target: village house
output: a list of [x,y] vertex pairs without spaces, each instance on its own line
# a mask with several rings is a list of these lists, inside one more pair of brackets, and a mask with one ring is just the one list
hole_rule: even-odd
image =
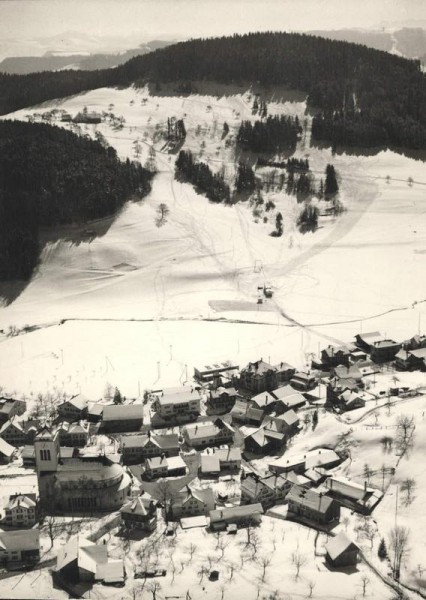
[[284,476],[269,472],[265,477],[260,477],[253,473],[249,473],[241,482],[241,504],[250,504],[261,503],[265,510],[272,507],[276,504],[283,503],[293,484]]
[[16,452],[16,448],[4,440],[5,439],[0,438],[0,463],[3,464],[9,463],[12,459]]
[[386,362],[392,361],[401,348],[401,344],[396,342],[393,340],[386,339],[384,340],[375,341],[370,347],[370,354],[371,360],[378,364]]
[[251,398],[250,402],[251,406],[262,411],[267,414],[274,411],[276,405],[277,399],[268,392],[266,391],[261,393],[260,393],[255,396]]
[[375,343],[379,342],[384,340],[385,338],[379,331],[373,331],[375,332],[370,332],[363,334],[357,334],[355,337],[355,343],[357,347],[369,354],[370,354],[371,350]]
[[269,423],[269,427],[262,427],[253,433],[248,435],[244,439],[244,448],[246,452],[257,454],[269,454],[278,452],[283,446],[286,440],[286,436],[284,433],[277,431],[277,429],[273,423]]
[[201,454],[200,458],[199,477],[214,477],[219,476],[221,470],[219,458],[213,454]]
[[129,529],[135,529],[151,533],[157,529],[157,502],[148,494],[143,492],[141,494],[124,505],[120,510],[121,519],[125,527]]
[[343,365],[348,366],[350,359],[350,351],[347,347],[341,346],[336,346],[330,345],[321,351],[321,361],[323,366],[328,369],[339,365]]
[[426,335],[420,335],[418,334],[413,336],[410,340],[406,341],[403,345],[406,350],[414,350],[422,348],[426,348]]
[[166,421],[176,423],[196,419],[200,413],[200,404],[201,400],[199,392],[194,388],[183,388],[168,390],[163,390],[162,394],[156,398],[153,404],[153,408],[156,412],[158,417]]
[[105,405],[98,402],[89,402],[87,409],[87,420],[91,423],[97,423],[102,420],[103,412]]
[[124,464],[134,464],[140,462],[150,457],[160,456],[164,454],[167,457],[179,455],[179,439],[177,434],[158,434],[148,431],[147,434],[121,436],[120,441],[121,450]]
[[8,502],[4,508],[6,525],[16,527],[31,527],[36,524],[37,511],[37,507],[35,495],[14,495],[10,497]]
[[215,449],[212,451],[207,448],[205,452],[200,455],[200,466],[199,470],[200,476],[218,476],[220,472],[225,470],[232,471],[236,471],[240,469],[241,465],[241,448],[225,448]]
[[353,390],[346,389],[344,392],[339,395],[339,401],[340,407],[342,411],[349,411],[360,408],[365,407],[366,402],[365,397],[362,393],[353,391]]
[[88,402],[87,398],[82,394],[78,394],[70,399],[65,401],[58,405],[57,409],[59,417],[64,420],[71,423],[71,422],[78,421],[84,418],[86,414],[87,410]]
[[240,385],[241,387],[257,394],[266,391],[270,391],[284,382],[288,382],[295,373],[295,369],[283,362],[275,366],[268,364],[261,359],[253,363],[249,363],[240,373]]
[[187,469],[186,463],[184,461],[181,456],[166,457],[165,453],[161,456],[158,456],[145,459],[145,474],[148,479],[154,479],[162,477],[174,477],[186,475]]
[[215,509],[215,502],[213,490],[211,488],[197,489],[193,489],[188,486],[186,486],[172,497],[170,504],[170,515],[172,519],[177,519],[202,515],[208,516],[210,512]]
[[266,429],[272,429],[281,433],[283,433],[288,437],[293,435],[297,433],[299,429],[300,421],[300,417],[294,412],[296,411],[290,409],[286,411],[286,412],[275,417],[268,417],[265,421],[264,425]]
[[210,526],[214,532],[226,529],[230,525],[236,525],[241,527],[248,526],[254,526],[260,524],[263,511],[263,506],[259,503],[254,504],[242,505],[239,506],[217,509],[210,511]]
[[358,560],[359,548],[356,544],[349,539],[344,532],[340,532],[337,536],[331,538],[327,543],[325,547],[326,553],[326,562],[334,568],[337,568],[351,566],[355,566]]
[[13,417],[21,415],[25,413],[26,409],[26,402],[23,400],[8,398],[0,397],[0,424],[4,423],[9,420],[13,419]]
[[234,387],[224,388],[225,387],[220,387],[215,390],[210,390],[209,396],[207,402],[208,406],[214,414],[222,414],[230,411],[233,407],[238,397],[237,392]]
[[85,447],[87,444],[89,436],[89,428],[88,424],[78,423],[74,423],[62,422],[58,428],[59,434],[60,445],[68,447]]
[[113,559],[108,556],[108,546],[104,543],[97,544],[78,534],[69,539],[58,551],[56,566],[55,572],[68,581],[73,583],[84,582],[94,583],[100,581],[107,583],[116,583],[124,581],[124,563],[122,559]]
[[296,390],[290,385],[284,385],[273,390],[272,395],[277,399],[276,406],[276,413],[282,413],[291,409],[296,410],[300,408],[306,404],[306,399],[300,392]]
[[312,373],[299,371],[294,374],[290,381],[291,386],[297,390],[304,392],[304,391],[308,391],[316,387],[317,383],[316,378]]
[[205,422],[187,425],[182,428],[182,435],[185,442],[189,447],[196,448],[211,446],[215,446],[233,443],[234,435],[234,429],[219,417],[213,422]]
[[128,432],[141,430],[140,429],[143,423],[143,405],[140,403],[137,404],[123,405],[105,405],[104,407],[102,419],[102,430],[108,433],[117,432]]
[[34,566],[40,559],[40,534],[38,529],[31,529],[27,530],[5,531],[0,531],[0,563],[9,567],[18,566]]
[[201,383],[205,383],[213,381],[217,377],[225,374],[230,377],[231,377],[237,373],[239,369],[239,366],[228,361],[212,365],[208,365],[194,368],[194,378]]
[[233,424],[245,424],[255,426],[260,426],[263,420],[264,416],[264,411],[260,409],[253,407],[251,403],[244,400],[237,400],[234,405],[230,413]]
[[407,351],[401,349],[395,356],[395,365],[397,369],[407,371],[413,371],[417,370],[424,371],[426,370],[426,348],[421,348]]
[[26,434],[20,422],[14,418],[6,422],[1,426],[0,431],[0,438],[4,440],[9,444],[15,447],[20,447],[25,445],[27,439]]
[[362,485],[343,477],[332,476],[325,480],[323,488],[328,496],[332,497],[337,500],[340,504],[350,509],[363,514],[370,514],[383,497],[383,492],[375,488],[369,487],[366,482]]
[[295,485],[294,484],[287,496],[288,506],[288,511],[299,518],[314,522],[320,525],[326,525],[332,522],[340,520],[340,506],[338,502],[332,498],[320,492]]
[[122,466],[104,455],[85,455],[75,456],[75,449],[70,448],[73,457],[67,458],[63,457],[59,441],[59,432],[45,428],[39,432],[34,440],[36,467],[39,491],[40,503],[45,510],[58,510],[68,513],[84,512],[109,511],[118,510],[127,499],[130,493],[131,479]]
[[286,473],[290,471],[294,471],[297,473],[303,473],[308,470],[314,468],[332,468],[342,462],[342,458],[332,449],[323,448],[321,449],[312,450],[304,454],[284,455],[272,463],[269,463],[268,467],[272,471],[278,473]]

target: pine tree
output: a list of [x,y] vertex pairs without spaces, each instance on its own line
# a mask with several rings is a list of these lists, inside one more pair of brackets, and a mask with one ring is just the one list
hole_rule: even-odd
[[115,405],[119,405],[123,403],[123,399],[121,394],[118,388],[116,386],[115,389],[113,398],[113,402]]
[[315,429],[318,423],[318,410],[315,410],[313,414],[312,421],[313,429]]
[[283,232],[283,218],[281,212],[278,212],[276,216],[276,234],[278,237],[282,236]]
[[382,560],[386,559],[387,557],[387,550],[384,538],[382,538],[379,545],[378,552],[378,557]]
[[325,192],[325,197],[331,197],[337,194],[339,189],[336,176],[336,172],[333,165],[328,164],[326,168]]

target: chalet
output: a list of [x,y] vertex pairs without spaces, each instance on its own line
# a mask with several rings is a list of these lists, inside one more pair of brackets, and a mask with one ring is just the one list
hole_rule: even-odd
[[89,402],[87,409],[87,420],[92,423],[97,423],[102,420],[103,412],[105,405],[98,402]]
[[402,371],[406,371],[410,370],[410,355],[408,351],[404,349],[401,349],[395,356],[395,368]]
[[336,346],[330,345],[321,351],[321,361],[324,367],[329,368],[341,365],[349,366],[350,356],[350,350],[343,346]]
[[324,484],[324,488],[328,496],[332,497],[337,500],[340,504],[350,509],[363,514],[370,514],[375,507],[382,498],[383,494],[380,490],[367,486],[366,482],[362,485],[354,482],[346,478],[333,476],[326,479]]
[[401,344],[394,341],[394,340],[385,339],[376,341],[370,346],[370,354],[371,360],[378,364],[386,362],[392,361],[401,348]]
[[257,525],[260,523],[263,512],[263,506],[259,503],[253,504],[218,509],[210,511],[210,526],[214,531],[218,531],[226,529],[230,525],[244,526],[251,525]]
[[201,398],[197,389],[183,387],[177,390],[164,390],[160,396],[156,398],[153,404],[153,408],[161,419],[168,421],[178,422],[184,420],[196,419],[200,413],[200,404]]
[[219,418],[212,422],[205,422],[188,425],[182,428],[182,435],[185,442],[189,447],[198,448],[210,446],[218,446],[224,444],[229,444],[233,442],[234,436],[234,429],[224,421]]
[[330,539],[325,546],[326,554],[326,562],[331,566],[335,568],[351,566],[355,566],[358,560],[359,548],[356,544],[349,539],[344,532],[340,532],[338,535]]
[[253,433],[247,436],[244,440],[244,447],[247,452],[258,454],[267,454],[277,452],[282,448],[286,440],[285,434],[278,431],[277,432],[275,427],[271,426],[268,428],[262,427]]
[[370,332],[363,334],[359,334],[355,336],[355,343],[357,347],[363,350],[369,354],[371,351],[371,349],[377,341],[378,342],[382,341],[386,338],[379,332],[374,330],[374,332]]
[[26,434],[23,428],[21,423],[15,419],[10,420],[12,421],[8,421],[3,424],[0,429],[0,438],[4,440],[9,444],[16,447],[24,446],[26,442]]
[[275,408],[276,403],[277,399],[268,392],[266,391],[261,393],[260,393],[255,396],[251,398],[250,404],[255,408],[264,411],[264,413],[268,413],[272,412]]
[[335,367],[331,371],[331,378],[335,380],[341,385],[346,385],[347,381],[354,381],[358,387],[363,388],[363,375],[361,371],[357,365],[352,365],[346,366],[342,366],[344,365]]
[[407,350],[414,350],[422,348],[426,348],[426,335],[416,335],[411,338],[411,339],[404,343],[404,348]]
[[102,429],[106,432],[127,432],[140,430],[143,423],[143,404],[119,405],[104,405],[102,421]]
[[224,448],[214,449],[214,456],[219,458],[221,470],[236,470],[240,469],[241,465],[241,449],[233,447],[231,448]]
[[178,435],[174,434],[160,435],[148,431],[148,434],[121,436],[120,441],[122,455],[124,464],[132,464],[140,462],[150,457],[160,456],[164,454],[167,457],[179,455],[179,442]]
[[107,543],[97,544],[77,534],[69,539],[58,551],[56,567],[55,572],[61,575],[62,578],[70,582],[76,583],[80,581],[93,583],[97,582],[112,583],[119,583],[124,581],[124,563],[122,559],[111,559],[108,555],[108,548]]
[[417,370],[426,371],[426,348],[420,348],[418,349],[409,351],[408,362],[408,370]]
[[342,458],[332,449],[323,448],[321,449],[312,450],[304,454],[285,455],[268,465],[270,470],[277,473],[285,473],[290,471],[294,471],[297,473],[302,473],[309,469],[316,468],[332,468],[342,462]]
[[237,400],[234,405],[230,413],[232,419],[232,423],[239,424],[244,424],[256,426],[260,426],[263,420],[264,416],[264,411],[260,409],[253,407],[251,403],[243,400]]
[[98,124],[102,122],[102,118],[100,114],[94,111],[83,111],[79,113],[72,119],[74,123],[93,124]]
[[14,495],[9,498],[9,500],[4,509],[5,515],[5,523],[10,526],[17,527],[31,527],[35,525],[37,516],[36,512],[37,506],[34,494],[33,497],[22,495]]
[[306,404],[306,399],[300,392],[296,390],[290,385],[286,385],[277,388],[272,391],[272,395],[277,399],[276,408],[276,413],[282,413],[286,411],[291,409],[296,410],[300,408]]
[[215,414],[223,413],[228,412],[232,409],[238,397],[237,391],[232,387],[227,388],[219,387],[215,390],[211,390],[208,399],[208,405]]
[[82,394],[78,394],[70,399],[65,401],[59,405],[57,409],[59,417],[64,420],[71,423],[71,422],[78,421],[84,418],[86,414],[88,405],[88,401],[86,397]]
[[59,427],[59,438],[61,446],[70,447],[84,447],[87,445],[89,434],[89,428],[88,424],[84,425],[83,423],[72,423],[62,422]]
[[364,407],[366,403],[365,398],[362,393],[356,392],[352,390],[347,389],[339,396],[341,411],[348,411]]
[[0,531],[0,563],[9,567],[15,566],[34,566],[40,559],[40,535],[38,529],[28,529],[30,530]]
[[4,440],[5,439],[0,438],[0,463],[2,464],[9,463],[12,459],[16,451],[16,448]]
[[297,390],[302,391],[308,391],[312,389],[317,385],[316,381],[316,377],[310,373],[302,372],[299,371],[294,374],[290,381],[291,386]]
[[129,529],[136,529],[148,532],[152,532],[156,530],[157,526],[157,502],[148,494],[143,492],[143,493],[127,503],[120,509],[120,513],[122,521],[125,527]]
[[283,503],[293,484],[283,476],[272,473],[270,473],[261,478],[254,474],[249,474],[241,481],[241,504],[251,504],[260,503],[265,510],[278,503]]
[[32,444],[37,433],[40,427],[40,421],[37,419],[29,419],[31,420],[21,421],[21,425],[23,428],[26,435],[26,444]]
[[325,525],[340,519],[340,504],[332,498],[312,489],[307,489],[294,484],[287,496],[288,506],[289,512],[300,518],[309,520],[321,525]]
[[170,504],[170,514],[173,519],[177,519],[202,515],[208,516],[210,511],[214,510],[215,506],[214,494],[211,488],[198,489],[196,490],[186,486],[176,494],[173,497]]
[[13,419],[13,417],[22,415],[26,410],[26,401],[22,400],[1,397],[0,400],[0,424],[4,423],[9,420]]
[[199,473],[200,477],[212,477],[219,476],[221,470],[220,461],[218,457],[213,454],[200,454],[200,462]]
[[158,457],[147,458],[145,461],[145,474],[148,479],[153,479],[163,477],[173,477],[185,475],[187,470],[186,464],[180,456],[167,457],[163,454],[162,456]]
[[194,368],[194,378],[201,383],[204,383],[212,381],[218,376],[225,374],[231,376],[237,373],[239,369],[239,366],[228,361],[221,363],[203,366]]
[[300,420],[298,416],[294,410],[289,410],[284,413],[275,417],[270,417],[269,420],[265,424],[266,428],[273,428],[278,432],[286,434],[286,436],[290,436],[295,434],[299,429]]

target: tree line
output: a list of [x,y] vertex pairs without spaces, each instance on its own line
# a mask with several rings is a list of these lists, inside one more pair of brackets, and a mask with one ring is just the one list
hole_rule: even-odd
[[420,63],[359,45],[301,34],[265,32],[210,39],[201,39],[178,43],[143,56],[135,57],[117,68],[89,72],[79,71],[44,72],[21,76],[0,74],[0,113],[6,113],[50,99],[80,93],[86,90],[107,86],[168,82],[177,83],[207,80],[233,84],[257,83],[262,86],[284,85],[307,92],[308,104],[321,110],[314,120],[313,138],[334,144],[341,143],[351,146],[403,145],[408,148],[426,148],[426,76],[421,72]]
[[243,121],[240,126],[236,139],[237,143],[242,149],[258,153],[272,153],[277,154],[283,152],[294,152],[296,148],[298,137],[302,130],[297,116],[294,118],[282,115],[278,116],[270,116],[264,121]]
[[195,161],[191,151],[180,151],[175,166],[175,175],[178,180],[191,183],[210,200],[216,202],[229,202],[231,197],[230,189],[224,180],[223,175],[212,172],[206,163]]
[[82,223],[113,214],[132,195],[143,196],[149,192],[151,175],[137,163],[119,160],[115,150],[87,137],[82,137],[58,127],[47,125],[4,120],[0,122],[0,280],[26,279],[30,276],[39,256],[39,228],[72,223]]

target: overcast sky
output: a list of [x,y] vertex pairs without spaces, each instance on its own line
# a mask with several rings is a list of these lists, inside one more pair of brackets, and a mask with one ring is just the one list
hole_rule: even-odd
[[[92,37],[92,45],[98,37],[110,38],[115,37],[115,45],[130,48],[138,39],[199,37],[259,30],[293,30],[332,29],[353,27],[378,28],[384,24],[415,24],[426,19],[426,0],[4,0],[0,1],[0,53],[4,54],[6,47],[21,48],[20,55],[27,47],[31,50],[31,40],[56,36],[65,40],[70,38],[69,32]],[[91,49],[89,41],[87,49]]]

